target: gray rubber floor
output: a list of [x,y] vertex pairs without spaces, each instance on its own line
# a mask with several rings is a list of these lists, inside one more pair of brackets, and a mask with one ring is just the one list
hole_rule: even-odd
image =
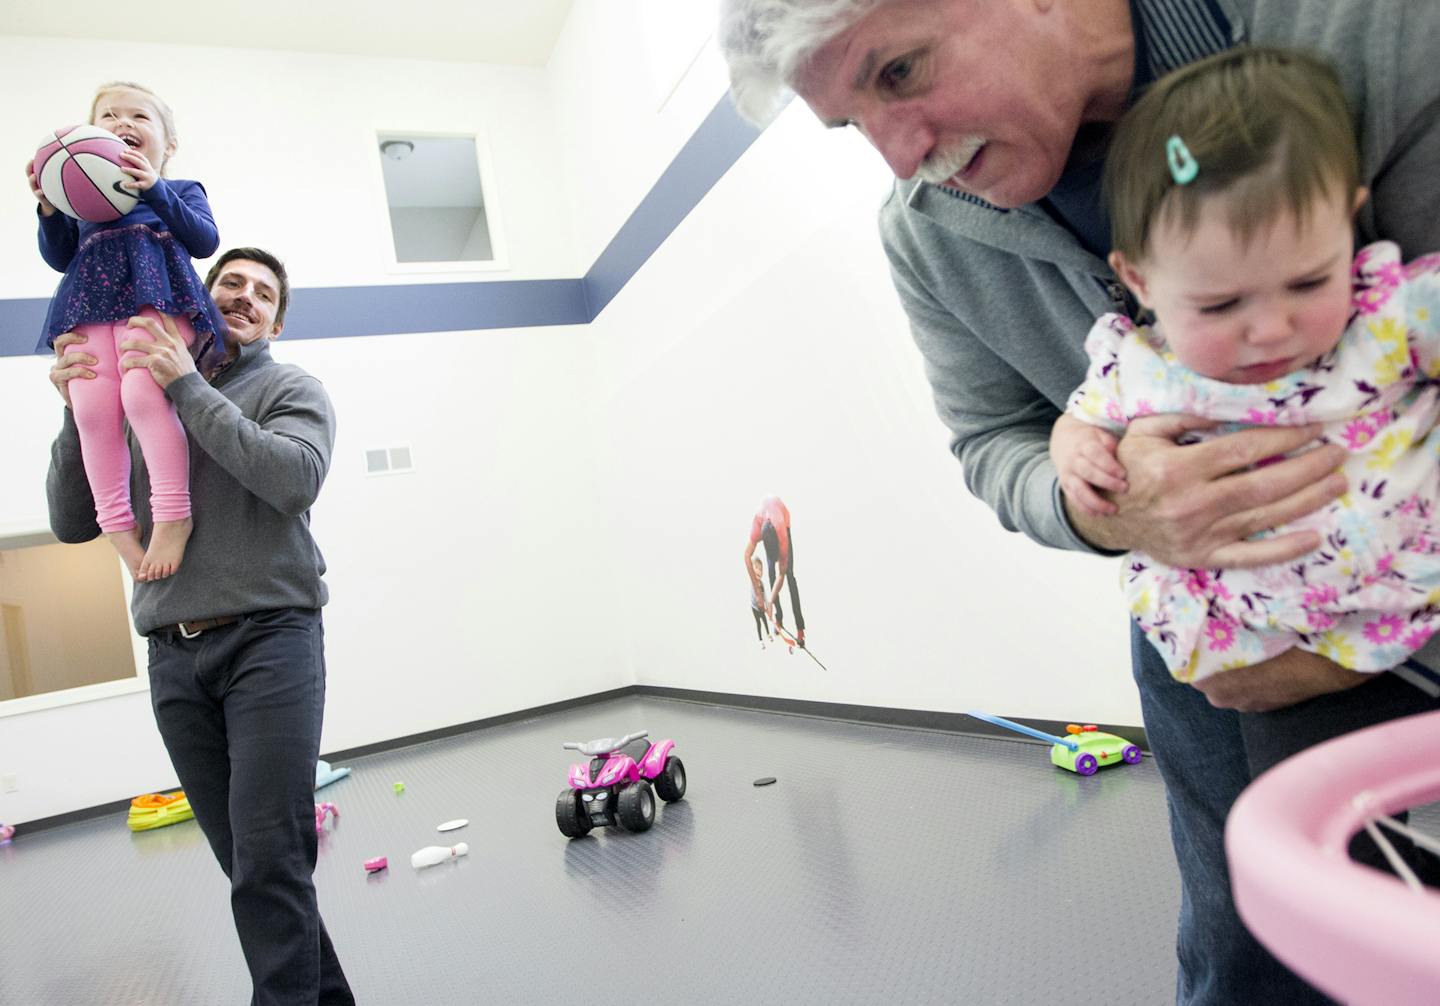
[[[1178,897],[1160,780],[1151,760],[1082,778],[1050,766],[1043,745],[853,724],[648,698],[628,698],[348,762],[354,774],[320,792],[342,812],[322,837],[316,879],[323,914],[361,1004],[568,1003],[1053,1003],[1078,996],[1114,1004],[1158,1004],[1173,999],[1173,933]],[[250,986],[229,915],[226,883],[194,822],[132,835],[119,816],[26,835],[0,850],[0,1002],[8,1004],[242,1004]],[[559,835],[552,812],[572,755],[559,743],[641,730],[676,740],[690,779],[685,801],[660,807],[655,828],[643,835],[603,830],[571,843]],[[407,859],[420,846],[467,841],[469,857],[417,873]],[[367,877],[362,861],[387,854],[390,870]],[[434,825],[463,816],[470,826],[444,837]],[[752,780],[769,774],[779,783],[756,789]]]

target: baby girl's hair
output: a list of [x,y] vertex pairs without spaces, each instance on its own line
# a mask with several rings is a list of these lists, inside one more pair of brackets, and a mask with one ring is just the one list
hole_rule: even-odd
[[[1103,187],[1111,218],[1113,247],[1135,262],[1143,259],[1156,222],[1177,223],[1187,236],[1196,230],[1201,203],[1214,193],[1227,193],[1230,225],[1244,245],[1275,221],[1278,212],[1288,208],[1302,227],[1311,209],[1325,197],[1349,201],[1359,184],[1358,152],[1350,110],[1336,72],[1323,59],[1303,52],[1263,47],[1238,47],[1180,69],[1156,82],[1119,122],[1107,157]],[[1183,142],[1198,170],[1189,181],[1185,171],[1173,172],[1167,153],[1173,136]]]
[[[153,91],[137,83],[125,81],[113,81],[99,86],[92,102],[90,121],[93,125],[99,103],[105,95],[111,92],[124,89],[134,90],[148,96],[153,103],[159,115],[166,145],[169,146],[177,142],[177,136],[174,115],[167,103]],[[158,170],[163,175],[163,164]]]

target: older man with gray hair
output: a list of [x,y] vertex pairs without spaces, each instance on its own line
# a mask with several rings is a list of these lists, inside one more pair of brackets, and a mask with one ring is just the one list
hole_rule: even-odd
[[[1356,220],[1363,240],[1391,239],[1412,255],[1440,248],[1440,70],[1431,50],[1440,33],[1440,5],[1399,0],[723,0],[721,37],[738,109],[763,125],[795,92],[828,127],[855,126],[883,156],[898,180],[880,216],[881,238],[940,412],[970,489],[991,506],[1003,526],[1051,547],[1108,554],[1139,548],[1177,567],[1251,566],[1288,560],[1319,546],[1313,533],[1250,537],[1310,512],[1345,493],[1338,446],[1314,446],[1311,428],[1253,429],[1193,445],[1176,444],[1198,421],[1182,416],[1147,417],[1132,424],[1119,449],[1129,485],[1110,517],[1080,512],[1061,492],[1046,449],[1051,426],[1086,371],[1083,337],[1096,315],[1136,308],[1106,263],[1111,237],[1098,190],[1111,127],[1147,85],[1167,72],[1232,46],[1250,43],[1317,50],[1333,60],[1357,114],[1364,183],[1374,194]],[[1279,759],[1338,732],[1436,706],[1440,649],[1432,645],[1401,669],[1366,677],[1300,650],[1190,686],[1172,680],[1160,658],[1132,626],[1133,663],[1149,740],[1166,783],[1173,841],[1182,876],[1177,1003],[1327,1002],[1277,962],[1241,927],[1230,898],[1222,831],[1229,806],[1252,777]],[[1264,459],[1294,452],[1283,462],[1255,468]]]

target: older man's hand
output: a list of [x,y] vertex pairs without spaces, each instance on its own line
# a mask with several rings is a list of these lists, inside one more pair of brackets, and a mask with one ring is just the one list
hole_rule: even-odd
[[1212,706],[1246,712],[1265,712],[1285,707],[1321,695],[1352,688],[1372,679],[1374,675],[1346,669],[1314,653],[1293,649],[1262,663],[1218,673],[1192,685],[1204,694]]
[[180,377],[197,371],[188,346],[180,335],[172,317],[162,314],[163,324],[150,317],[138,316],[130,318],[128,323],[131,329],[139,329],[149,334],[150,340],[136,335],[121,342],[120,349],[127,351],[134,351],[142,355],[123,358],[121,368],[127,370],[144,367],[149,370],[157,385],[163,389]]
[[1086,513],[1067,500],[1066,511],[1079,534],[1101,548],[1142,550],[1164,563],[1178,567],[1249,567],[1285,561],[1307,553],[1321,544],[1315,531],[1297,531],[1251,542],[1249,536],[1313,512],[1345,493],[1347,480],[1337,470],[1346,455],[1343,447],[1328,444],[1256,469],[1257,463],[1300,449],[1320,436],[1320,427],[1269,427],[1244,430],[1197,444],[1177,445],[1175,440],[1189,431],[1213,427],[1209,421],[1179,415],[1145,416],[1131,423],[1120,443],[1117,455],[1127,474],[1128,492],[1114,497],[1119,512],[1108,517]]
[[73,331],[61,334],[54,341],[54,348],[57,358],[49,373],[49,378],[64,401],[67,408],[73,408],[68,386],[69,382],[74,379],[94,379],[97,375],[92,368],[98,365],[98,359],[89,353],[66,351],[69,346],[86,344],[87,338]]

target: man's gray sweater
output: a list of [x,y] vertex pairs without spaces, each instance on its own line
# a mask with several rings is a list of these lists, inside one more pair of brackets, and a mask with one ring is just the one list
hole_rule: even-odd
[[[166,389],[190,438],[190,491],[195,526],[179,571],[168,579],[135,584],[132,612],[136,629],[141,635],[168,624],[288,607],[319,608],[327,602],[323,558],[309,530],[309,508],[317,497],[329,467],[335,434],[334,410],[320,382],[297,367],[274,362],[266,340],[248,345],[208,383],[198,372],[176,380]],[[84,472],[74,415],[66,408],[62,430],[53,445],[46,489],[52,530],[61,542],[80,543],[99,536],[92,494]],[[148,472],[132,435],[132,501],[146,544],[151,524]]]

